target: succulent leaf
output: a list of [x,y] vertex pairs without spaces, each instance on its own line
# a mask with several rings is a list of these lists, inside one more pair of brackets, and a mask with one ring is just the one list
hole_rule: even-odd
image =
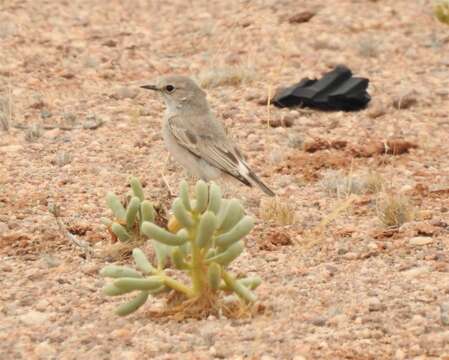
[[169,232],[150,222],[143,222],[141,229],[142,233],[153,239],[166,245],[173,246],[179,246],[187,242],[188,238],[177,234],[176,235]]
[[216,214],[219,212],[222,198],[222,195],[221,190],[218,185],[212,182],[210,185],[209,190],[209,199],[208,210],[214,212],[212,213]]
[[127,231],[123,225],[117,223],[113,223],[111,227],[112,232],[117,236],[120,241],[125,242],[129,240],[131,236]]
[[143,278],[124,277],[118,279],[113,282],[113,285],[120,289],[131,291],[136,290],[153,290],[163,285],[164,285],[163,280],[158,276],[149,276],[151,277]]
[[227,204],[226,209],[221,215],[219,219],[218,226],[221,232],[226,232],[237,224],[241,220],[244,215],[243,209],[240,203],[237,199],[231,199]]
[[147,200],[143,200],[141,204],[142,221],[154,222],[155,216],[155,211],[153,206],[151,202]]
[[143,251],[138,248],[134,248],[132,254],[137,267],[145,274],[150,274],[155,272],[156,271],[147,258]]
[[215,241],[217,246],[221,247],[226,248],[242,238],[248,234],[252,229],[254,225],[254,221],[252,217],[248,216],[245,216],[229,231],[217,237]]
[[200,180],[199,180],[196,185],[196,199],[195,210],[197,213],[201,213],[206,209],[208,202],[208,186],[204,181]]
[[142,276],[139,272],[131,268],[125,266],[111,265],[107,265],[100,271],[100,275],[111,278],[131,277],[136,278],[141,278]]
[[149,294],[148,291],[143,291],[139,294],[133,299],[127,303],[123,304],[116,309],[116,314],[120,316],[125,316],[135,311],[145,303],[148,298]]
[[180,197],[186,210],[190,211],[192,208],[190,202],[189,193],[189,189],[188,185],[186,181],[182,181],[180,187]]
[[132,229],[135,223],[138,211],[139,211],[140,205],[140,201],[138,197],[133,197],[129,203],[126,212],[126,221],[128,229]]
[[114,193],[110,192],[109,192],[106,197],[107,206],[111,209],[115,217],[120,220],[124,220],[126,215],[126,213],[125,209],[119,199]]
[[243,252],[244,248],[243,243],[242,241],[238,241],[229,247],[224,251],[206,260],[207,263],[215,262],[221,265],[226,266],[236,258]]
[[212,211],[206,211],[201,217],[199,222],[196,240],[196,244],[201,248],[209,247],[214,233],[217,227],[217,221],[216,217]]
[[131,186],[132,191],[135,197],[137,197],[140,201],[144,201],[144,194],[143,189],[139,180],[135,177],[131,177],[129,182]]
[[215,290],[219,288],[221,280],[221,267],[219,264],[215,263],[211,263],[208,268],[208,272],[207,274],[209,287],[213,290]]
[[179,222],[180,224],[186,228],[191,228],[193,224],[192,216],[190,214],[186,209],[183,202],[181,198],[178,198],[174,201],[173,206],[173,212],[176,218]]

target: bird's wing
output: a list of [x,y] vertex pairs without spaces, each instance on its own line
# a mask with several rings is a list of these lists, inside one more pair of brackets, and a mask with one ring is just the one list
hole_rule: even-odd
[[177,141],[177,143],[196,156],[206,161],[213,166],[235,177],[246,184],[251,185],[245,176],[249,170],[239,151],[226,137],[222,131],[211,132],[207,133],[202,130],[194,132],[183,124],[178,116],[173,116],[168,119],[168,123],[171,133]]

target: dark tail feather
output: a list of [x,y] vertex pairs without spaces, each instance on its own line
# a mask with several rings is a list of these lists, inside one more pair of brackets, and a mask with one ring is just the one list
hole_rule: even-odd
[[264,184],[250,169],[248,176],[254,183],[258,185],[261,190],[267,195],[272,197],[275,196],[275,193]]

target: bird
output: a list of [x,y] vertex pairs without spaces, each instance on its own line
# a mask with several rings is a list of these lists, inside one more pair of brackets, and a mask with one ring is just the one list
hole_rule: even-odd
[[252,171],[239,149],[227,134],[223,125],[214,115],[210,109],[205,91],[190,77],[178,75],[165,75],[148,84],[139,86],[144,89],[155,91],[162,95],[166,106],[162,127],[163,140],[170,155],[192,175],[207,182],[228,175],[238,180],[242,183],[250,187],[257,185],[266,195],[275,196],[274,192],[258,178],[256,174]]

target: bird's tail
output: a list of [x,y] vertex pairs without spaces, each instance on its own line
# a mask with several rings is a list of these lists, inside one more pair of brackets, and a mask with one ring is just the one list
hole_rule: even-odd
[[251,170],[249,170],[248,175],[250,182],[255,183],[266,195],[271,196],[275,196],[275,193],[256,176],[258,175],[254,174]]

